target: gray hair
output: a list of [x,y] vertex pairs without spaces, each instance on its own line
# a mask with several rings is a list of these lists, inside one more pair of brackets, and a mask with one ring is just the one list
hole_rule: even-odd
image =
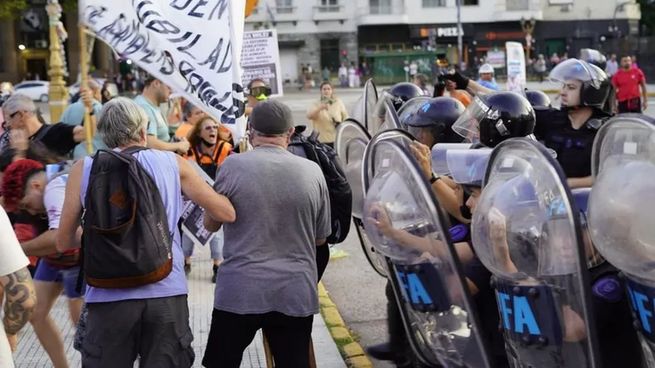
[[20,93],[14,93],[6,100],[2,106],[2,109],[8,114],[12,114],[21,111],[36,112],[37,110],[36,106],[30,97]]
[[148,117],[145,111],[131,99],[123,97],[116,97],[105,104],[100,114],[98,125],[98,132],[104,134],[103,141],[110,148],[121,147],[140,142],[142,132],[147,128],[148,121]]

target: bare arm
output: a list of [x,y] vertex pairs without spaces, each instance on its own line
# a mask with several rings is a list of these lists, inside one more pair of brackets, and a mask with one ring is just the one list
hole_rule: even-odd
[[57,236],[57,230],[48,230],[35,238],[25,242],[22,242],[21,245],[25,254],[29,256],[38,256],[40,257],[49,255],[57,252],[56,244]]
[[56,247],[58,251],[63,252],[67,250],[80,247],[81,243],[78,231],[80,224],[80,220],[82,212],[82,205],[80,199],[80,191],[82,172],[84,161],[80,160],[72,167],[67,181],[65,197],[60,219],[59,226],[57,233]]
[[647,109],[648,105],[648,96],[647,87],[645,79],[642,79],[641,83],[640,83],[642,95],[642,109],[645,110]]
[[327,109],[327,105],[323,104],[319,104],[316,108],[310,109],[307,114],[307,118],[311,120],[313,120],[317,118],[319,113],[323,110]]
[[473,95],[482,94],[486,94],[494,92],[496,92],[477,83],[476,81],[469,79],[469,82],[466,90]]
[[14,335],[29,321],[36,303],[36,297],[31,276],[27,268],[23,268],[13,273],[0,278],[0,281],[6,297],[3,322],[5,331],[9,335]]
[[586,177],[572,178],[568,178],[567,181],[568,184],[571,189],[579,188],[592,187],[593,185],[593,178],[592,176],[588,176]]
[[151,148],[164,151],[168,151],[175,152],[179,154],[186,154],[189,148],[189,143],[184,138],[179,142],[167,142],[159,140],[156,136],[152,135],[147,135],[147,147]]
[[[205,218],[210,217],[219,223],[226,222],[230,223],[236,221],[236,216],[235,209],[226,197],[217,193],[198,175],[187,161],[181,157],[177,157],[179,167],[182,190],[185,195],[191,200],[205,209]],[[208,226],[206,229],[212,231]]]

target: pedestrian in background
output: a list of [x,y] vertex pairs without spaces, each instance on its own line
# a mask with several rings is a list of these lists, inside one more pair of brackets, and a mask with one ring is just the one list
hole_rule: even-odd
[[321,95],[320,100],[316,102],[308,108],[306,117],[312,122],[313,129],[319,132],[318,140],[333,146],[336,135],[336,127],[348,117],[348,113],[342,100],[335,95],[332,85],[328,82],[324,82],[320,85]]
[[618,113],[633,112],[640,113],[648,107],[648,97],[645,77],[642,71],[637,67],[633,67],[631,56],[625,56],[621,58],[621,68],[612,78],[612,83],[616,91],[616,96],[618,103]]
[[619,68],[619,67],[616,54],[612,53],[609,59],[606,64],[606,72],[608,76],[613,77],[617,72]]

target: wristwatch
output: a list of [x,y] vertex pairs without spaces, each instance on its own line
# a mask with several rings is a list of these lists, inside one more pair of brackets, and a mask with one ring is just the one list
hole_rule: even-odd
[[437,175],[433,172],[430,179],[430,184],[433,184],[440,179],[440,176]]

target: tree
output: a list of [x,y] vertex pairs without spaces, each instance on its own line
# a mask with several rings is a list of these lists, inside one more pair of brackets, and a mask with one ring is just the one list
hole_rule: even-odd
[[640,5],[641,15],[640,24],[640,28],[643,32],[645,36],[655,34],[655,0],[637,0]]
[[14,18],[21,14],[21,11],[27,8],[28,5],[26,0],[2,0],[0,3],[0,19],[9,19]]

